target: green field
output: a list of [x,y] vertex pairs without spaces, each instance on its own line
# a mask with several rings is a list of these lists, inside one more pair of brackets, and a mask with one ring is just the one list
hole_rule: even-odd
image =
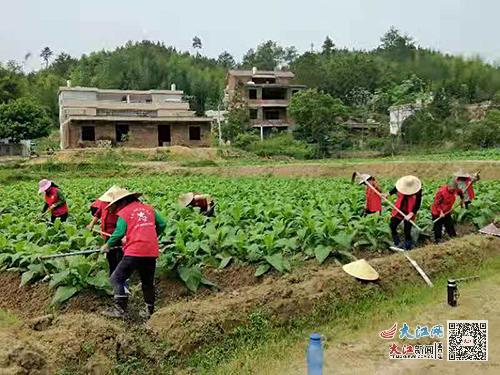
[[[382,251],[391,243],[388,222],[390,211],[386,209],[383,216],[362,216],[364,201],[364,189],[344,179],[332,178],[273,178],[165,177],[153,176],[120,179],[88,178],[55,179],[67,196],[71,217],[67,223],[56,222],[54,226],[48,225],[40,213],[43,198],[36,193],[36,181],[15,183],[1,188],[3,198],[0,204],[0,265],[5,269],[23,271],[22,284],[31,283],[43,278],[50,279],[50,285],[57,290],[53,303],[57,305],[86,288],[105,292],[109,291],[105,260],[97,255],[76,257],[40,262],[37,256],[55,253],[99,248],[102,241],[99,236],[84,229],[91,218],[88,209],[92,201],[114,183],[144,194],[143,200],[159,209],[167,220],[167,230],[161,241],[161,254],[158,264],[158,274],[176,271],[193,292],[203,283],[210,283],[202,277],[203,267],[223,268],[234,263],[254,264],[257,277],[273,269],[285,273],[306,259],[315,258],[320,264],[330,257],[345,263],[352,259],[352,253],[358,251]],[[500,209],[500,181],[482,181],[478,187],[478,198],[470,210],[458,210],[455,214],[457,222],[470,222],[479,227],[489,222]],[[176,203],[177,195],[187,191],[211,192],[217,203],[215,218],[207,219],[194,210],[179,208]],[[417,223],[428,231],[431,223],[429,208],[439,183],[424,181],[424,199]],[[392,181],[381,180],[386,191],[392,187]]]

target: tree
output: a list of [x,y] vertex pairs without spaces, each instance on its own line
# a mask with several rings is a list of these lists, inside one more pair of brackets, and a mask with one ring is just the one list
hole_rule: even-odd
[[44,108],[29,98],[21,98],[5,104],[0,104],[0,138],[4,138],[16,143],[22,140],[33,139],[49,135],[51,124],[51,120]]
[[345,134],[338,120],[342,116],[346,113],[346,108],[340,99],[334,98],[328,94],[323,93],[315,89],[308,89],[295,94],[290,101],[289,110],[290,115],[294,118],[297,123],[297,127],[294,133],[296,138],[316,145],[318,149],[318,155],[323,156],[331,154],[332,147],[339,146]]
[[243,58],[242,65],[247,68],[257,67],[258,69],[265,70],[273,70],[280,65],[284,63],[291,64],[296,58],[298,54],[296,48],[292,46],[290,47],[284,48],[280,46],[274,41],[270,40],[266,42],[258,45],[256,49],[249,49]]
[[249,109],[247,104],[237,91],[230,100],[228,111],[226,118],[224,122],[221,126],[222,130],[222,135],[225,140],[229,140],[233,142],[239,134],[243,134],[250,129],[250,122]]
[[48,46],[41,50],[40,57],[44,60],[45,64],[45,68],[47,69],[49,64],[49,61],[53,54],[53,52]]
[[482,147],[500,147],[500,110],[494,109],[488,112],[484,120],[470,123],[466,128],[465,137],[465,141],[470,144]]
[[201,39],[197,36],[195,36],[194,38],[193,36],[192,45],[193,49],[198,50],[202,49],[202,43]]
[[224,51],[218,56],[217,61],[217,63],[226,69],[230,69],[234,67],[236,65],[235,61],[233,57],[229,52],[225,51]]
[[322,54],[327,55],[329,55],[333,53],[335,49],[335,45],[331,38],[328,35],[322,45]]
[[381,44],[377,50],[387,53],[393,57],[402,58],[408,55],[408,51],[409,52],[416,49],[415,44],[412,38],[406,35],[402,35],[399,30],[392,25],[389,30],[382,36],[381,40]]
[[77,64],[78,60],[74,58],[67,53],[61,52],[56,58],[53,62],[50,67],[52,72],[61,77],[66,79],[69,78],[69,74],[72,68]]
[[26,90],[27,82],[21,71],[17,70],[17,68],[10,63],[5,69],[0,63],[0,104],[16,99],[20,97],[25,94]]

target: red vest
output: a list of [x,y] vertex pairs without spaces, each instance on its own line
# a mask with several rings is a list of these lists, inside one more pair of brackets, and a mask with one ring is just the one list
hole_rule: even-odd
[[374,190],[367,186],[366,189],[366,210],[372,212],[381,212],[382,210],[382,199]]
[[450,194],[447,185],[444,185],[439,188],[435,196],[435,198],[431,208],[431,212],[433,216],[439,216],[441,211],[446,214],[452,209],[455,202],[457,193],[458,193],[458,189],[454,189]]
[[[109,204],[108,202],[104,202],[99,200],[96,200],[91,207],[98,208],[94,216],[100,219],[100,223],[101,231],[107,233],[112,234],[116,228],[117,221],[119,216],[115,213],[110,212],[107,208]],[[105,240],[109,237],[105,235],[102,235]]]
[[151,257],[158,257],[159,252],[158,239],[155,224],[155,210],[150,206],[137,201],[129,204],[118,212],[119,217],[126,221],[127,225],[126,238],[126,242],[123,248],[124,256]]
[[465,179],[466,187],[469,183],[470,185],[467,190],[467,193],[470,201],[472,201],[475,197],[475,193],[473,188],[472,179],[469,177]]
[[[414,208],[416,203],[416,194],[410,195],[405,195],[399,192],[397,192],[397,199],[394,205],[406,215],[413,211]],[[396,209],[392,209],[392,217],[400,217],[401,219],[401,216]],[[405,204],[403,204],[403,200],[405,200]]]
[[[46,203],[49,207],[54,204],[59,202],[59,198],[58,198],[57,194],[59,190],[57,187],[50,187],[46,192],[44,196],[45,201]],[[65,203],[52,210],[51,214],[55,217],[59,217],[63,215],[68,213],[68,208],[66,203]]]

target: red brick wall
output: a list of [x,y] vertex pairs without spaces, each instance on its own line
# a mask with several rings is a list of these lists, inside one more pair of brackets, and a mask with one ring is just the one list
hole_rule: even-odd
[[[211,136],[211,129],[210,124],[202,123],[173,123],[171,126],[171,145],[176,145],[200,147],[206,147],[210,146]],[[81,147],[81,126],[95,126],[95,135],[96,141],[101,140],[107,140],[116,141],[116,127],[115,123],[99,123],[95,124],[91,122],[73,122],[65,127],[63,131],[67,141],[66,148],[77,148]],[[158,125],[146,123],[129,123],[129,140],[124,144],[130,147],[147,148],[158,147]],[[189,140],[189,126],[199,126],[201,130],[201,140],[197,141]],[[85,142],[85,146],[92,146],[91,142]]]

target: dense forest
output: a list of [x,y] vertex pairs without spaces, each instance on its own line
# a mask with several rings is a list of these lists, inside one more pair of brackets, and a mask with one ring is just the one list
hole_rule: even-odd
[[[203,47],[200,37],[193,38],[193,53],[179,51],[160,42],[130,42],[112,51],[98,51],[76,58],[62,52],[56,56],[48,46],[39,53],[44,65],[39,71],[27,72],[23,70],[23,62],[9,61],[0,65],[0,110],[16,100],[28,100],[44,108],[52,123],[57,125],[57,91],[69,78],[74,86],[92,86],[102,88],[137,89],[166,89],[173,83],[185,92],[193,110],[202,115],[206,109],[215,109],[222,101],[226,71],[232,68],[289,69],[296,73],[297,82],[317,90],[320,94],[330,96],[343,104],[342,116],[365,121],[369,118],[386,122],[390,105],[422,101],[431,103],[426,114],[422,114],[412,122],[432,120],[435,126],[448,126],[455,127],[464,120],[456,109],[464,104],[481,102],[489,100],[497,103],[500,96],[500,68],[487,63],[478,58],[472,59],[443,54],[417,45],[411,38],[392,28],[381,39],[379,47],[369,51],[350,50],[337,48],[333,39],[327,37],[320,49],[299,54],[294,46],[281,46],[273,41],[268,41],[250,49],[239,62],[227,51],[223,51],[216,60],[202,55]],[[4,127],[4,137],[6,125],[0,125],[0,138]],[[407,135],[412,134],[410,120]],[[411,142],[418,143],[420,138],[416,137]],[[443,129],[440,134],[447,134]]]

